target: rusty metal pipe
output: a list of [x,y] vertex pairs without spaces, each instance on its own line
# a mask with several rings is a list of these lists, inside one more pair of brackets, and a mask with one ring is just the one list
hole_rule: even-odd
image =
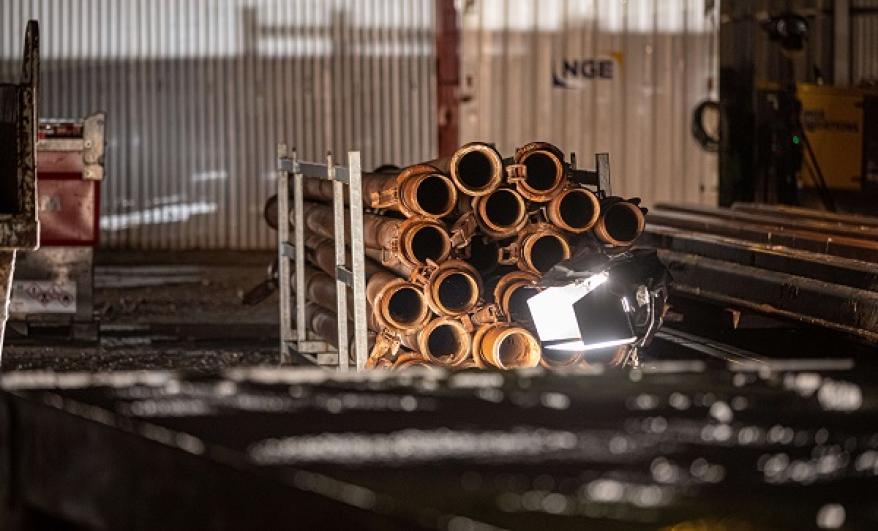
[[471,347],[471,335],[461,321],[455,318],[446,316],[431,320],[417,335],[417,350],[432,363],[443,366],[452,367],[462,364],[470,357]]
[[[439,218],[448,214],[456,207],[457,191],[452,181],[428,162],[407,167],[401,170],[390,172],[370,172],[362,174],[363,201],[367,206],[398,211],[407,217],[420,216]],[[329,202],[333,200],[333,186],[331,181],[314,179],[305,179],[303,183],[303,194],[306,199],[314,201]],[[349,197],[344,197],[346,204]]]
[[492,145],[480,142],[473,142],[464,145],[455,151],[450,158],[438,159],[429,163],[444,173],[450,175],[452,181],[462,193],[473,197],[488,194],[498,187],[503,182],[503,165],[501,156]]
[[407,217],[420,216],[436,219],[449,215],[456,207],[458,194],[453,182],[430,164],[418,164],[404,169],[395,175],[381,174],[364,174],[363,193],[371,207],[397,210]]
[[[366,282],[365,295],[369,308],[370,326],[377,331],[386,328],[396,331],[405,331],[417,329],[427,322],[430,316],[430,311],[423,289],[419,286],[384,270],[372,260],[366,260]],[[329,301],[330,307],[334,307],[336,294],[334,245],[331,241],[325,240],[311,250],[309,258],[321,270],[326,273],[332,284],[328,287],[321,283],[322,291],[315,294]],[[353,305],[349,305],[349,310],[353,312]],[[349,317],[353,317],[352,312]]]
[[546,368],[554,369],[558,369],[571,367],[583,361],[584,353],[580,351],[568,351],[547,349],[541,356],[540,365]]
[[[524,175],[518,178],[513,177],[518,191],[529,200],[537,202],[547,202],[560,193],[567,183],[563,152],[554,145],[544,142],[532,142],[517,149],[513,159],[515,164],[523,168]],[[513,176],[517,173],[516,168],[512,168],[509,174]]]
[[427,303],[432,310],[439,315],[448,316],[459,316],[471,311],[479,302],[482,289],[481,277],[473,266],[461,260],[449,260],[440,264],[428,273],[428,277],[422,280],[425,286],[424,291]]
[[527,222],[527,206],[522,196],[511,188],[499,188],[488,194],[473,199],[473,209],[477,221],[484,233],[495,238],[503,238],[515,235]]
[[522,270],[537,274],[543,274],[557,263],[570,257],[571,249],[568,241],[561,231],[553,225],[542,223],[535,223],[530,225],[522,232],[511,249],[519,254],[503,261],[513,262]]
[[541,356],[541,347],[533,334],[524,328],[506,323],[495,323],[481,326],[476,332],[473,338],[473,358],[476,364],[482,368],[492,367],[500,369],[509,369],[534,367],[539,364]]
[[540,277],[533,273],[522,271],[514,271],[502,276],[493,290],[494,300],[508,320],[515,322],[531,322],[531,318],[526,300],[539,292],[537,285]]
[[576,234],[580,234],[588,231],[596,224],[600,216],[600,203],[596,195],[586,188],[570,188],[563,191],[549,202],[546,211],[548,220],[563,230]]
[[638,206],[628,201],[618,201],[601,206],[601,214],[593,229],[594,235],[602,242],[615,246],[628,246],[638,238],[645,228],[645,216]]
[[[425,265],[428,260],[439,261],[445,260],[451,253],[451,243],[447,228],[437,220],[421,217],[414,217],[404,220],[368,213],[363,214],[364,242],[365,247],[380,250],[384,253],[382,263],[389,264],[399,260],[413,266]],[[334,215],[331,207],[316,203],[305,203],[305,210],[304,214],[306,226],[310,231],[329,239],[334,239]],[[349,231],[346,231],[346,242],[350,239]]]
[[425,356],[418,352],[405,351],[399,354],[394,362],[392,367],[394,370],[398,370],[415,367],[431,367],[430,361]]

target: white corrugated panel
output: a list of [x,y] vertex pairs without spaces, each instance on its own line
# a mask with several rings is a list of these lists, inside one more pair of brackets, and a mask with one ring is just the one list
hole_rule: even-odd
[[[463,14],[461,139],[494,141],[503,154],[511,154],[515,147],[534,140],[552,141],[567,152],[576,151],[580,166],[593,168],[595,152],[609,152],[615,194],[643,197],[648,205],[660,201],[717,202],[717,155],[703,152],[690,135],[691,112],[698,102],[709,96],[708,79],[716,75],[715,26],[705,14],[705,0],[473,0],[464,2]],[[613,78],[590,77],[592,60],[609,62]]]
[[40,20],[43,52],[41,117],[79,117],[100,109],[107,112],[108,143],[102,213],[103,242],[106,246],[148,249],[227,248],[269,248],[273,240],[261,217],[263,202],[274,190],[276,142],[286,141],[308,159],[322,160],[327,149],[339,154],[360,148],[366,168],[389,162],[401,164],[427,160],[436,156],[434,37],[434,4],[427,0],[1,0],[0,11],[0,69],[4,80],[17,76],[25,21],[33,17]]
[[851,21],[851,82],[855,86],[865,81],[873,83],[878,82],[878,0],[860,0],[852,3],[854,11]]

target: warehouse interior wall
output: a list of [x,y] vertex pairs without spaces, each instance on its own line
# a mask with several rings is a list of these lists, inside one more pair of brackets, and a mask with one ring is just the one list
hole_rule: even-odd
[[690,135],[691,112],[704,98],[717,97],[717,14],[713,2],[702,0],[574,0],[470,0],[463,2],[461,141],[495,141],[503,154],[532,140],[548,141],[577,154],[579,166],[593,167],[596,152],[609,152],[614,192],[626,196],[641,195],[647,206],[662,201],[681,201],[713,204],[717,202],[717,155],[703,151]]
[[273,236],[262,218],[263,203],[275,190],[276,145],[283,140],[307,160],[323,160],[328,149],[337,154],[341,164],[348,149],[361,149],[365,169],[386,163],[407,164],[430,159],[436,155],[434,5],[430,0],[5,0],[0,3],[0,74],[6,79],[18,78],[25,21],[38,19],[42,37],[42,89],[39,116],[79,118],[99,110],[107,112],[106,182],[103,187],[101,223],[103,247],[138,249],[266,249],[274,246]]

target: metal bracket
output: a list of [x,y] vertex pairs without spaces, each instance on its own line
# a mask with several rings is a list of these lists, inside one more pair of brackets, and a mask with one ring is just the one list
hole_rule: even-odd
[[380,192],[372,192],[370,196],[370,203],[372,208],[381,209],[390,208],[399,203],[399,195],[397,186],[391,188],[385,189]]
[[575,167],[575,154],[571,155],[572,162],[569,171],[572,181],[577,183],[596,187],[600,196],[605,196],[612,195],[612,186],[610,172],[609,153],[599,153],[595,155],[595,170],[580,170]]
[[295,245],[289,242],[280,242],[280,256],[290,258],[295,258]]
[[461,217],[452,227],[450,233],[450,240],[453,248],[462,248],[469,244],[472,238],[475,234],[478,227],[478,224],[474,214],[470,212]]
[[388,329],[382,329],[376,336],[373,348],[366,363],[366,368],[372,368],[376,366],[379,359],[383,358],[387,353],[393,356],[397,355],[401,344],[401,341],[398,335]]
[[499,254],[498,263],[502,265],[513,265],[518,261],[520,252],[520,246],[516,241],[507,246],[499,248]]
[[337,281],[342,282],[349,287],[353,287],[354,276],[353,272],[349,269],[343,266],[336,266],[336,277]]
[[527,167],[523,164],[509,164],[506,166],[507,180],[510,184],[514,184],[526,180],[527,176]]
[[410,276],[409,280],[413,283],[423,287],[427,285],[435,273],[438,268],[438,264],[428,259],[427,264],[419,267],[414,268]]

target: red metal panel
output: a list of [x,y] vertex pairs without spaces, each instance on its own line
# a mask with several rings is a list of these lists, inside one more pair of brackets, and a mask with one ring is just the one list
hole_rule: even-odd
[[454,0],[436,0],[436,44],[438,139],[439,156],[450,156],[459,146],[459,82],[460,60],[459,56],[460,32],[458,25],[458,18]]
[[41,228],[41,241],[43,246],[97,246],[99,232],[98,227],[100,182],[82,180],[80,174],[49,174],[38,172],[39,217]]
[[83,156],[81,151],[37,151],[37,166],[39,170],[41,179],[45,174],[51,173],[54,174],[76,174],[76,177],[81,179],[84,168]]

